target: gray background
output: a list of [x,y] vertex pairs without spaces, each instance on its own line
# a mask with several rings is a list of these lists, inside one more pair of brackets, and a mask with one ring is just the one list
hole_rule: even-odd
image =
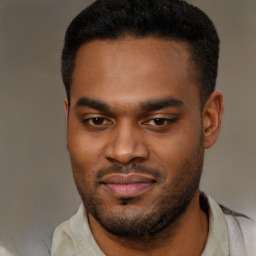
[[[65,29],[74,16],[91,1],[73,0],[1,0],[0,7],[0,129],[0,241],[13,251],[19,251],[25,256],[27,252],[25,246],[29,241],[36,241],[75,212],[80,201],[73,182],[66,146],[63,101],[65,96],[60,75],[60,56]],[[192,0],[192,2],[206,12],[215,23],[221,39],[221,50],[218,83],[218,87],[224,94],[225,111],[221,135],[216,145],[207,152],[203,178],[201,187],[225,206],[244,213],[256,219],[256,176],[254,159],[256,150],[256,120],[255,115],[256,103],[255,99],[256,93],[256,0]]]

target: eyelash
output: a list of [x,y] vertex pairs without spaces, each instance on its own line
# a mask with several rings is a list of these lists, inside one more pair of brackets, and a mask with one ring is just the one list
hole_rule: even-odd
[[[150,124],[148,123],[152,121],[155,123],[154,126],[164,126],[166,122],[168,124],[166,125],[176,122],[177,118],[171,118],[173,119],[167,118],[154,118],[150,119],[151,120],[144,122],[146,123]],[[158,122],[159,120],[161,124],[156,124],[156,122]]]
[[102,117],[93,117],[91,118],[83,119],[83,123],[86,124],[94,126],[98,126],[102,125],[102,123],[98,124],[91,124],[89,123],[95,121],[98,122],[96,121],[102,122],[106,121],[110,123],[112,123],[112,122],[107,120],[106,118]]
[[[98,116],[100,117],[93,117],[85,119],[82,120],[83,124],[85,125],[88,130],[97,131],[105,130],[107,128],[113,124],[113,122],[108,119],[104,117]],[[163,131],[169,128],[169,126],[177,121],[177,117],[173,118],[163,118],[157,117],[155,118],[149,119],[141,123],[143,125],[148,125],[149,128],[153,130],[155,129],[156,131],[159,130],[159,131],[163,130]],[[158,123],[158,124],[155,123],[159,122]],[[98,121],[98,125],[97,123]],[[153,125],[152,123],[153,121]]]

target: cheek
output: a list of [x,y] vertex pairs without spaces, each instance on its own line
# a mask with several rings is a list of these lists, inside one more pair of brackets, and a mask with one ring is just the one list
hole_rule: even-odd
[[72,165],[74,170],[74,172],[81,172],[87,175],[89,174],[87,173],[93,173],[97,168],[101,158],[101,150],[102,152],[101,146],[99,142],[101,140],[93,139],[89,136],[87,136],[82,132],[77,129],[69,129],[68,134],[68,148]]
[[84,126],[73,116],[69,118],[69,121],[67,131],[67,138],[70,155],[79,159],[88,158],[90,159],[98,150],[100,140],[93,134],[91,134],[86,131]]
[[93,184],[95,174],[96,170],[95,165],[96,160],[95,159],[95,153],[94,155],[92,151],[90,151],[88,147],[84,146],[80,146],[79,144],[75,143],[75,139],[73,142],[69,144],[69,151],[72,168],[72,170],[75,182],[79,192],[82,197],[88,192],[85,191],[91,191]]
[[200,145],[202,140],[202,136],[200,127],[195,130],[195,127],[187,126],[189,128],[180,129],[176,131],[169,135],[159,139],[151,140],[153,142],[150,146],[152,154],[153,161],[159,161],[159,163],[166,172],[173,170],[173,172],[178,169],[190,158],[192,162],[194,157],[198,154],[199,148],[203,145]]

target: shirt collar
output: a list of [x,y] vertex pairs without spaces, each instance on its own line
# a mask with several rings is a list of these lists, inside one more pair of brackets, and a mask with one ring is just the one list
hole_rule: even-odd
[[205,248],[203,252],[202,256],[206,256],[217,255],[228,256],[229,254],[229,247],[228,230],[226,222],[225,217],[220,207],[213,198],[206,194],[202,193],[201,192],[200,198],[201,196],[200,200],[205,200],[208,206],[209,226],[209,231],[207,240]]
[[[208,195],[204,193],[200,193],[200,203],[206,204],[208,209],[209,223],[209,231],[207,240],[205,248],[203,252],[202,256],[207,256],[216,255],[229,256],[229,247],[228,230],[226,222],[225,217],[220,207],[213,198]],[[87,217],[87,215],[83,205],[81,205],[76,215],[71,218],[71,228],[72,232],[81,245],[83,244],[87,249],[91,250],[92,255],[104,256],[103,252],[101,251],[94,238],[91,232]]]

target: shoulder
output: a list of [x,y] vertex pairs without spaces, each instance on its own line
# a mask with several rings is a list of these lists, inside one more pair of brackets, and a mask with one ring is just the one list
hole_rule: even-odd
[[231,256],[256,256],[256,225],[254,221],[246,216],[228,209],[225,207],[217,203],[209,194],[201,193],[201,203],[204,208],[208,208],[208,214],[212,217],[212,221],[217,220],[217,231],[224,228],[226,231],[226,236],[228,240],[229,254]]
[[52,256],[63,256],[78,255],[103,256],[105,255],[101,250],[97,244],[90,229],[90,226],[88,220],[86,211],[83,206],[83,204],[81,204],[76,214],[74,215],[68,220],[60,225],[55,229],[52,242],[51,253]]
[[52,241],[52,245],[51,250],[52,255],[73,255],[73,253],[75,250],[73,241],[72,236],[72,230],[70,226],[70,221],[72,220],[68,220],[61,224],[55,229],[54,234]]
[[0,244],[0,255],[3,256],[14,256],[14,255],[10,253],[7,249]]
[[256,238],[256,225],[255,221],[251,219],[245,215],[232,211],[228,209],[221,205],[220,206],[226,219],[230,233],[234,231],[241,234],[245,238]]
[[58,226],[57,227],[54,232],[52,242],[51,251],[51,255],[57,256],[62,255],[60,256],[65,256],[74,255],[76,251],[76,241],[79,240],[76,233],[78,229],[79,231],[83,233],[84,223],[83,223],[85,218],[83,205],[81,204],[77,212],[69,219]]
[[251,256],[256,255],[256,223],[251,219],[242,214],[237,213],[229,210],[225,207],[221,206],[223,212],[226,219],[229,235],[231,256],[234,255],[240,255]]
[[[18,255],[23,256],[50,256],[51,254],[51,246],[53,234],[53,231],[51,231],[45,235],[40,237],[36,237],[32,238],[30,237],[29,241],[20,248],[19,249]],[[1,252],[0,254],[1,256]]]

